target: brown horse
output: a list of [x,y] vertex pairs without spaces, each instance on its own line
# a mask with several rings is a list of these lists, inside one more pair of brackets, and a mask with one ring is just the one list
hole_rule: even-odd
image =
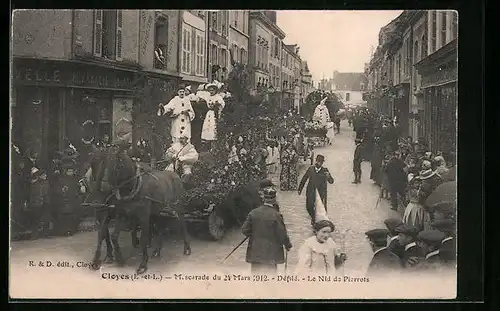
[[177,218],[184,238],[184,255],[190,255],[191,249],[184,214],[184,207],[179,201],[185,191],[180,178],[176,173],[165,171],[156,172],[146,171],[141,171],[138,165],[124,152],[123,148],[114,148],[107,153],[102,162],[97,178],[97,189],[101,188],[102,182],[106,175],[109,186],[113,189],[113,194],[104,201],[109,202],[112,198],[115,207],[109,210],[107,217],[102,223],[98,235],[98,243],[93,262],[93,266],[96,270],[100,265],[101,245],[109,234],[109,222],[113,217],[117,222],[110,237],[114,248],[114,259],[120,265],[125,264],[118,242],[119,233],[128,226],[130,220],[139,225],[142,231],[140,241],[143,257],[137,270],[137,274],[144,273],[147,269],[147,264],[149,259],[147,248],[154,231],[157,244],[152,256],[160,256],[163,238],[161,225],[164,217],[160,216],[160,211],[167,206]]

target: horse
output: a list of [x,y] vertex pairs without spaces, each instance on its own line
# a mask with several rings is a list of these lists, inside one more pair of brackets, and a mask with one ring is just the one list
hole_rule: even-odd
[[[109,223],[112,218],[116,219],[116,224],[110,237],[114,251],[114,260],[120,266],[125,264],[118,241],[119,233],[129,224],[125,220],[130,219],[137,220],[137,224],[141,227],[142,231],[139,243],[142,250],[143,258],[137,270],[138,275],[146,271],[149,258],[147,249],[152,235],[156,233],[157,246],[153,253],[153,257],[159,257],[162,247],[162,230],[157,230],[162,223],[161,209],[168,204],[172,212],[179,221],[184,239],[184,255],[191,255],[191,249],[184,215],[184,207],[179,201],[185,191],[180,178],[176,173],[166,171],[154,172],[147,170],[142,172],[139,166],[125,153],[123,148],[112,148],[102,160],[96,181],[96,186],[98,190],[106,176],[109,184],[113,190],[113,196],[109,196],[105,201],[107,202],[114,197],[115,207],[109,210],[107,217],[101,224],[98,234],[98,244],[92,263],[92,267],[97,270],[100,266],[101,244],[109,235]],[[108,246],[108,257],[110,257]]]

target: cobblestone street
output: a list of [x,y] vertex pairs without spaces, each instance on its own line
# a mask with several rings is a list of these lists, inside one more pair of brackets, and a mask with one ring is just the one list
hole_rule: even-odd
[[[372,254],[368,244],[364,237],[364,231],[383,226],[383,220],[393,214],[385,200],[381,201],[377,209],[375,207],[379,189],[368,179],[370,167],[368,162],[363,163],[363,182],[358,185],[352,184],[352,157],[354,146],[352,129],[344,122],[332,146],[317,148],[314,152],[324,154],[326,158],[325,166],[329,168],[336,182],[328,188],[328,214],[337,227],[336,240],[339,245],[343,245],[349,258],[345,266],[345,273],[361,275],[367,267]],[[234,268],[248,269],[245,259],[246,242],[222,265],[220,261],[244,238],[238,228],[234,228],[219,242],[205,240],[198,237],[192,237],[192,255],[188,257],[182,256],[182,242],[179,236],[169,236],[160,260],[150,260],[150,271],[175,271],[201,268],[206,269],[227,269]],[[50,260],[55,262],[61,260],[90,262],[95,249],[96,239],[96,232],[83,232],[71,237],[14,242],[11,251],[12,273],[17,275],[27,271],[28,260]],[[299,197],[295,191],[285,192],[279,190],[278,199],[294,248],[290,251],[288,259],[288,270],[293,269],[297,260],[297,251],[303,241],[312,234],[309,222],[309,217],[305,209],[305,194]],[[130,247],[130,235],[124,232],[121,237],[127,257],[127,269],[134,269],[140,258],[139,251]],[[300,165],[300,178],[309,164],[305,163]],[[341,233],[345,232],[345,243],[342,243]],[[279,181],[276,175],[275,181]]]

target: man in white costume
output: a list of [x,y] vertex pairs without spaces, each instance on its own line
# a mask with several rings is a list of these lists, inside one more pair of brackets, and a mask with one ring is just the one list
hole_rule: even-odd
[[177,172],[184,178],[192,173],[192,167],[194,163],[198,160],[199,155],[195,148],[192,144],[188,142],[188,136],[181,136],[178,142],[172,144],[172,146],[166,151],[165,156],[165,160],[169,161],[169,164],[166,169],[168,171],[172,171]]
[[327,123],[331,121],[328,109],[326,105],[327,96],[325,98],[321,100],[317,107],[315,109],[313,116],[313,121],[319,121],[323,126],[327,126]]
[[171,129],[171,136],[174,143],[179,141],[180,136],[186,136],[189,142],[191,135],[191,121],[195,118],[195,114],[190,101],[188,97],[185,96],[185,91],[184,87],[180,87],[178,91],[178,95],[171,99],[169,103],[165,105],[161,104],[159,106],[157,114],[159,116],[168,114],[172,118]]
[[202,134],[201,136],[202,140],[210,142],[216,140],[216,127],[217,119],[220,115],[225,106],[225,102],[220,94],[218,94],[218,89],[219,83],[215,81],[205,86],[210,93],[206,100],[208,109],[209,109],[205,117],[202,129]]

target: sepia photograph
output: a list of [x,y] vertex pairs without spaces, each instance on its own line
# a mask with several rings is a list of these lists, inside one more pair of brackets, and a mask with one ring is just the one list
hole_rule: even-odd
[[457,295],[457,231],[458,11],[448,10],[126,10],[118,9],[54,10],[13,10],[11,23],[10,108],[10,197],[9,296],[13,299],[319,299],[454,299]]

